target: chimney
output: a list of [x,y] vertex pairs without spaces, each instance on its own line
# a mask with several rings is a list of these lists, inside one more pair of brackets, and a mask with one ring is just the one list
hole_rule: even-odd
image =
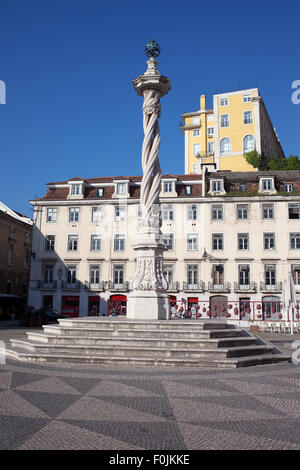
[[200,109],[201,111],[206,110],[206,95],[201,95],[200,98]]

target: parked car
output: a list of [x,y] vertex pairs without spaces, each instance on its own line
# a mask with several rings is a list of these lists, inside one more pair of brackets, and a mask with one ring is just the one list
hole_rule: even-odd
[[70,317],[59,312],[58,311],[49,309],[49,310],[46,311],[45,314],[47,317],[48,322],[55,322],[59,319],[65,319],[70,318]]

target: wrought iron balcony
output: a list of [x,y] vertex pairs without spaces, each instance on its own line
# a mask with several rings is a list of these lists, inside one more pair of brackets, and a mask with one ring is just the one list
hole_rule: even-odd
[[282,282],[280,282],[272,284],[268,284],[261,282],[260,289],[263,292],[281,292],[282,290]]
[[168,282],[168,287],[167,291],[170,292],[178,292],[180,289],[180,283],[177,281],[173,282]]
[[123,292],[121,291],[125,292],[129,291],[129,282],[127,281],[122,282],[124,283],[116,283],[112,281],[108,281],[108,289],[112,291]]
[[208,285],[208,290],[211,292],[216,292],[220,293],[223,292],[227,292],[227,293],[231,291],[231,285],[229,282],[225,282],[222,284],[216,284],[212,282],[209,282]]
[[51,282],[48,282],[40,280],[38,282],[38,289],[53,290],[57,289],[57,282],[56,280]]
[[195,284],[191,284],[186,282],[183,282],[183,291],[190,292],[204,292],[205,290],[205,284],[203,281],[199,281],[201,282]]
[[80,288],[80,281],[77,281],[70,283],[66,281],[61,281],[61,285],[62,289],[69,290],[79,290]]
[[85,289],[92,291],[104,291],[105,289],[105,283],[104,281],[100,281],[97,283],[93,283],[89,281],[85,281]]
[[234,282],[234,292],[256,292],[256,290],[257,286],[255,282],[250,282],[247,284],[243,284]]

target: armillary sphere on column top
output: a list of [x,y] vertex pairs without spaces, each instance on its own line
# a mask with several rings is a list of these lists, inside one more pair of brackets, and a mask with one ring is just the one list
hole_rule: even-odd
[[160,54],[160,47],[158,43],[153,39],[148,43],[146,44],[145,49],[145,53],[147,56],[148,57],[158,57]]

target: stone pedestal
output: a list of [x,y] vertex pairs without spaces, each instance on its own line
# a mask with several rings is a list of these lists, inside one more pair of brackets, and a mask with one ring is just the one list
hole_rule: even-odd
[[135,276],[131,283],[133,291],[127,298],[127,319],[156,320],[164,320],[169,319],[169,299],[166,291],[168,284],[163,275],[163,253],[166,249],[166,246],[157,240],[157,235],[152,234],[152,237],[145,238],[135,245],[133,247],[137,254],[136,271]]
[[164,320],[169,319],[169,299],[167,294],[162,293],[158,293],[155,291],[136,291],[128,295],[127,300],[127,318],[137,320]]

